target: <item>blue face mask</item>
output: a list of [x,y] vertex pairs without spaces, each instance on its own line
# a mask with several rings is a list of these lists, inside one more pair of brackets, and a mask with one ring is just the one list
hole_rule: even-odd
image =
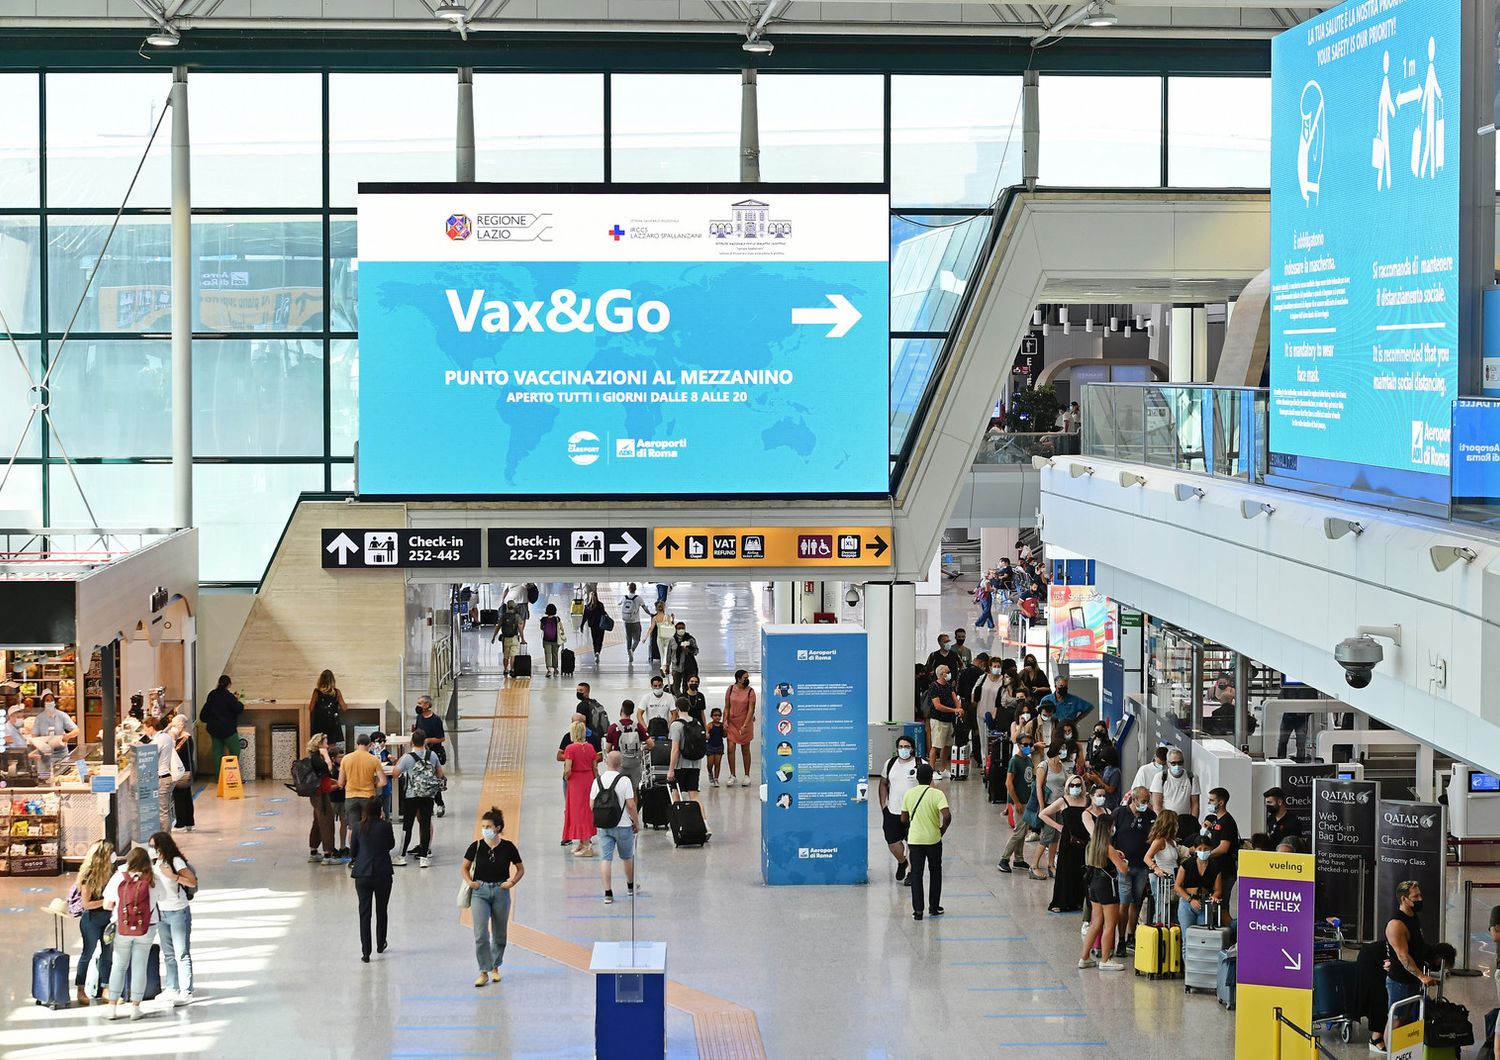
[[1211,852],[1206,850],[1199,850],[1195,852],[1197,858],[1200,862],[1204,862],[1208,861],[1211,855]]

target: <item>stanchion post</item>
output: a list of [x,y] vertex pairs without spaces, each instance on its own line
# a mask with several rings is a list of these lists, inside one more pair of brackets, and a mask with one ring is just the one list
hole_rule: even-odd
[[1273,1049],[1272,1060],[1282,1060],[1282,1036],[1281,1029],[1283,1008],[1277,1005],[1273,1010]]
[[1479,977],[1482,972],[1471,967],[1470,960],[1472,947],[1471,924],[1474,884],[1473,880],[1464,880],[1463,885],[1463,893],[1461,965],[1452,970],[1450,974],[1456,977]]

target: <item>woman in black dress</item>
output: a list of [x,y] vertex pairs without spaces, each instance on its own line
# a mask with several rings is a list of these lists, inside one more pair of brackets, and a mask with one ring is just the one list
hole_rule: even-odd
[[1089,802],[1084,793],[1084,782],[1079,776],[1068,777],[1063,796],[1044,809],[1040,815],[1041,821],[1061,834],[1056,858],[1054,888],[1049,910],[1053,912],[1076,912],[1082,908],[1085,890],[1084,855],[1089,837],[1084,818]]

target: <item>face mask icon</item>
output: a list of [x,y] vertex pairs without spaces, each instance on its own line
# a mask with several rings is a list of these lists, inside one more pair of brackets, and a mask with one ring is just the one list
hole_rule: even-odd
[[1308,81],[1304,87],[1300,99],[1301,122],[1299,134],[1298,171],[1300,190],[1306,205],[1317,205],[1326,139],[1326,119],[1323,93],[1316,81]]

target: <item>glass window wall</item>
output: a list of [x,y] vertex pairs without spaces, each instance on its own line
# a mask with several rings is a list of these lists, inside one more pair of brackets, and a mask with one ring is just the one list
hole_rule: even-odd
[[1004,188],[1021,180],[1021,81],[1020,77],[978,76],[892,76],[891,81],[891,177],[893,206],[988,206]]
[[877,75],[810,75],[766,74],[759,77],[757,94],[761,179],[768,182],[881,182],[884,178],[884,79]]
[[594,182],[603,180],[604,138],[603,107],[604,77],[599,74],[476,74],[473,79],[477,179],[484,181],[541,182]]
[[401,182],[452,181],[455,176],[454,145],[457,93],[456,74],[339,74],[329,76],[329,168],[330,206],[353,207],[359,181]]
[[255,74],[194,72],[190,77],[188,110],[192,151],[191,187],[193,206],[246,207],[318,207],[322,201],[322,77],[315,73]]
[[612,178],[615,182],[736,181],[739,176],[740,77],[736,74],[633,74],[612,76],[611,88]]
[[1159,186],[1161,175],[1161,78],[1144,76],[1041,76],[1039,83],[1040,142],[1039,147],[1039,181],[1046,185],[1066,187],[1104,186],[1111,187]]
[[[134,73],[48,73],[44,82],[47,102],[46,142],[48,206],[56,207],[120,207],[148,142],[151,146],[127,204],[132,207],[163,207],[169,205],[170,121],[163,121],[172,76],[167,72]],[[161,127],[152,141],[152,132],[161,120]]]
[[1175,77],[1168,79],[1168,183],[1175,187],[1269,187],[1271,120],[1270,78],[1198,77]]
[[39,76],[34,73],[0,74],[0,100],[5,102],[0,109],[0,207],[35,207],[39,202],[40,131],[39,126]]

